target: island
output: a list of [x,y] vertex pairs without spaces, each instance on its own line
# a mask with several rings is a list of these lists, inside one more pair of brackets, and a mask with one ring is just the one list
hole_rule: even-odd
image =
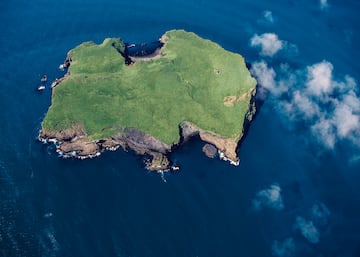
[[138,154],[148,156],[147,169],[155,171],[161,171],[169,169],[171,165],[170,153],[191,137],[196,135],[208,145],[207,149],[217,148],[220,158],[235,164],[239,163],[237,147],[244,134],[244,129],[252,119],[256,111],[254,98],[256,91],[256,81],[251,75],[242,56],[228,51],[212,41],[204,39],[194,33],[181,30],[172,30],[165,33],[159,40],[155,49],[147,50],[146,44],[137,45],[129,44],[118,38],[107,38],[100,45],[90,41],[83,43],[68,52],[65,62],[61,67],[67,69],[65,76],[53,83],[51,104],[41,126],[39,139],[44,142],[55,142],[59,154],[66,157],[88,158],[97,156],[105,150],[115,150],[121,147],[125,150],[132,150]]

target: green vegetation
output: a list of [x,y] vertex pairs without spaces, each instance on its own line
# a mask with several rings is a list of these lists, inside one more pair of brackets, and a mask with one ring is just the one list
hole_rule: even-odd
[[42,124],[43,128],[49,131],[61,130],[70,127],[75,123],[83,124],[90,140],[107,138],[112,135],[119,133],[126,127],[135,127],[155,137],[168,144],[176,143],[179,139],[179,123],[183,121],[190,121],[204,130],[213,132],[220,136],[226,137],[237,138],[241,135],[244,117],[247,111],[250,98],[249,92],[255,87],[256,82],[250,75],[241,56],[227,51],[211,41],[203,39],[194,34],[180,30],[168,31],[164,36],[166,43],[162,49],[163,57],[159,59],[145,62],[139,61],[130,66],[125,65],[124,57],[118,52],[124,50],[124,43],[119,39],[106,39],[100,46],[90,42],[84,43],[69,52],[72,62],[70,68],[70,75],[53,90],[52,104]]

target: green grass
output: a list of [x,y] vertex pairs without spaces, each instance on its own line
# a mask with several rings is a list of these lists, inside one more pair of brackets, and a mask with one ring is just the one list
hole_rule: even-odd
[[[225,96],[240,96],[248,92],[255,87],[256,83],[245,66],[242,56],[227,51],[211,41],[202,39],[193,33],[186,32],[182,30],[174,30],[166,33],[167,41],[162,51],[165,56],[160,59],[147,62],[138,62],[131,66],[126,66],[123,58],[111,44],[115,42],[121,45],[121,41],[114,39],[107,39],[100,45],[87,42],[70,51],[70,55],[73,61],[70,67],[71,75],[55,88],[53,93],[52,104],[42,124],[43,128],[49,130],[60,130],[70,126],[75,123],[82,123],[91,139],[97,139],[106,138],[114,134],[119,133],[126,127],[136,127],[143,131],[148,133],[168,144],[176,143],[179,139],[178,124],[183,121],[188,121],[192,122],[202,129],[213,132],[224,137],[238,137],[242,132],[243,121],[248,108],[249,96],[230,107],[226,107],[223,102]],[[219,70],[221,74],[216,74],[215,70]]]

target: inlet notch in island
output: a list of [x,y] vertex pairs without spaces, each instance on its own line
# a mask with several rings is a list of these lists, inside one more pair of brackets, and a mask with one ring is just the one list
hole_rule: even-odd
[[164,170],[170,167],[169,154],[193,135],[199,135],[203,141],[216,147],[224,158],[238,164],[239,160],[236,152],[238,144],[244,133],[244,124],[251,120],[255,111],[254,97],[256,90],[256,81],[250,74],[241,55],[227,51],[217,44],[201,38],[195,34],[181,30],[173,30],[165,33],[156,44],[146,45],[125,44],[120,38],[109,38],[99,45],[92,42],[86,42],[69,51],[64,66],[68,68],[66,75],[55,84],[53,88],[51,105],[43,121],[39,137],[43,141],[57,142],[57,151],[63,155],[84,158],[96,156],[106,149],[113,150],[118,148],[131,149],[139,154],[152,156],[147,166],[148,170]]

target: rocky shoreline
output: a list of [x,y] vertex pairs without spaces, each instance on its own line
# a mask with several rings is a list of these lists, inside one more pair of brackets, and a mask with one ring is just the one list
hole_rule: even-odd
[[[104,150],[114,151],[121,147],[125,151],[132,150],[137,154],[150,156],[150,160],[146,164],[146,169],[153,171],[164,171],[171,170],[172,166],[169,156],[176,148],[185,143],[193,136],[199,136],[201,140],[213,147],[218,151],[218,155],[221,160],[229,161],[232,165],[239,165],[240,160],[237,154],[237,150],[239,142],[243,137],[243,133],[237,138],[223,138],[213,133],[201,129],[189,122],[185,121],[179,125],[179,131],[180,139],[178,143],[171,145],[167,145],[154,137],[135,128],[126,128],[118,134],[106,139],[96,140],[92,141],[88,139],[88,136],[84,128],[81,124],[76,124],[68,129],[60,131],[51,131],[41,130],[38,139],[44,143],[54,143],[60,156],[67,158],[76,158],[80,159],[93,158],[99,156]],[[255,100],[252,100],[249,105],[249,109],[244,121],[244,125],[250,123],[256,112]],[[251,98],[254,99],[256,91],[255,88],[251,93]]]
[[151,156],[152,160],[147,166],[147,169],[152,170],[164,170],[170,168],[170,163],[166,156],[171,150],[170,146],[165,144],[153,137],[134,128],[124,129],[120,135],[116,135],[106,139],[90,141],[88,140],[88,136],[81,125],[74,125],[72,128],[61,131],[52,132],[41,130],[38,137],[41,142],[46,143],[54,143],[60,156],[67,158],[71,157],[81,159],[91,158],[99,156],[104,150],[114,151],[121,147],[126,151],[130,149],[141,155],[147,155]]

